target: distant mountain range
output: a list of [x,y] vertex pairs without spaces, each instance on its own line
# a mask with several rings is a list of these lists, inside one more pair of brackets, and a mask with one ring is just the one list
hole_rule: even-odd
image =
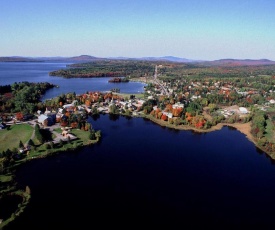
[[46,61],[67,62],[88,62],[98,60],[136,60],[159,61],[167,61],[181,63],[198,63],[203,65],[214,66],[243,66],[250,65],[248,66],[255,65],[274,65],[275,61],[273,61],[266,59],[256,59],[258,60],[250,59],[223,59],[211,61],[195,60],[177,57],[172,56],[154,57],[131,58],[127,57],[117,57],[101,58],[93,56],[87,55],[79,55],[81,56],[67,57],[26,57],[16,56],[4,57],[0,57],[0,62],[42,62]]
[[166,56],[162,57],[148,57],[138,58],[142,60],[155,61],[160,61],[158,60],[164,61],[179,62],[185,63],[188,62],[199,62],[196,60],[194,60],[183,58],[171,56]]
[[11,57],[0,57],[0,62],[38,62],[42,60],[32,58],[22,57],[13,56]]
[[274,65],[275,63],[275,61],[273,61],[266,59],[256,59],[258,60],[250,59],[221,59],[219,60],[218,60],[202,62],[202,64],[208,64],[212,66],[216,66],[214,65],[221,66],[243,66],[260,65]]
[[103,59],[92,56],[86,55],[80,55],[82,56],[68,57],[22,57],[18,56],[4,57],[0,57],[0,62],[42,62],[47,61],[68,62],[72,61],[83,62]]

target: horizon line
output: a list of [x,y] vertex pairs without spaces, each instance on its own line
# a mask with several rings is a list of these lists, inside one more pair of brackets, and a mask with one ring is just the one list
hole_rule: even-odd
[[234,58],[230,57],[217,59],[210,59],[212,60],[206,59],[193,59],[182,57],[170,55],[160,56],[145,56],[139,57],[119,56],[115,56],[101,57],[88,54],[79,54],[81,55],[65,56],[22,56],[18,55],[6,56],[0,56],[0,58],[75,58],[85,56],[104,59],[116,59],[114,58],[123,59],[135,59],[154,58],[167,58],[184,59],[188,61],[195,61],[193,62],[200,61],[198,62],[211,61],[229,60],[240,61],[270,61],[274,62],[274,60],[266,58]]

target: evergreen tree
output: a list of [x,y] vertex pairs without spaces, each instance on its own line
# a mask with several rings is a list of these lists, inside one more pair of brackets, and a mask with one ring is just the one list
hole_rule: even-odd
[[35,127],[35,135],[36,139],[41,143],[39,144],[42,144],[44,140],[43,141],[43,137],[40,131],[40,128],[38,124],[36,124]]
[[19,144],[19,148],[23,148],[24,146],[23,142],[20,140]]
[[29,147],[30,146],[34,146],[34,143],[32,139],[31,138],[28,142]]
[[93,129],[90,131],[90,135],[89,136],[90,140],[95,140],[96,139],[95,130]]
[[101,136],[101,130],[99,130],[95,132],[96,139],[97,137],[99,139]]
[[10,159],[12,156],[12,151],[9,149],[7,149],[5,153],[6,158]]

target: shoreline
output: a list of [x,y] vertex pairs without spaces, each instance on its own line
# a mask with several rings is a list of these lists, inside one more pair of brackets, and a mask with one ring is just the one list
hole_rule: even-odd
[[205,133],[215,131],[221,130],[224,126],[228,126],[232,127],[236,129],[245,135],[250,141],[254,142],[254,139],[251,133],[250,134],[251,128],[251,122],[243,123],[235,123],[231,124],[227,123],[219,123],[216,125],[208,129],[197,129],[197,128],[186,125],[181,125],[177,126],[169,124],[168,123],[168,122],[157,119],[153,117],[147,116],[141,116],[148,119],[162,126],[165,126],[169,128],[172,128],[180,130],[189,130],[197,132]]
[[231,127],[234,128],[246,136],[246,138],[254,144],[256,148],[260,149],[262,151],[269,157],[273,160],[275,160],[275,154],[273,153],[267,152],[265,149],[258,145],[251,133],[251,122],[243,123],[235,123],[231,124],[227,123],[219,123],[216,125],[208,129],[197,129],[197,128],[186,125],[182,125],[176,126],[171,124],[167,124],[169,123],[153,117],[151,116],[146,115],[142,116],[139,116],[145,118],[161,126],[173,129],[191,131],[202,133],[207,133],[220,130],[225,126]]

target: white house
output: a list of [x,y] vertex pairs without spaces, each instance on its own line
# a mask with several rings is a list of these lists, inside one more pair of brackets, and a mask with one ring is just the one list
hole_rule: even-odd
[[192,95],[191,100],[194,100],[200,98],[202,97],[200,95],[196,96],[197,95]]
[[173,114],[168,112],[164,112],[162,113],[168,117],[168,118],[172,118],[173,116]]
[[174,109],[179,108],[184,108],[184,104],[178,102],[172,105],[173,110]]
[[247,114],[248,112],[248,110],[244,107],[239,107],[239,110],[241,114]]
[[69,108],[70,107],[74,107],[74,104],[65,104],[64,106],[63,104],[63,109]]
[[38,122],[42,124],[44,124],[44,121],[48,119],[49,118],[45,115],[43,114],[38,117]]

